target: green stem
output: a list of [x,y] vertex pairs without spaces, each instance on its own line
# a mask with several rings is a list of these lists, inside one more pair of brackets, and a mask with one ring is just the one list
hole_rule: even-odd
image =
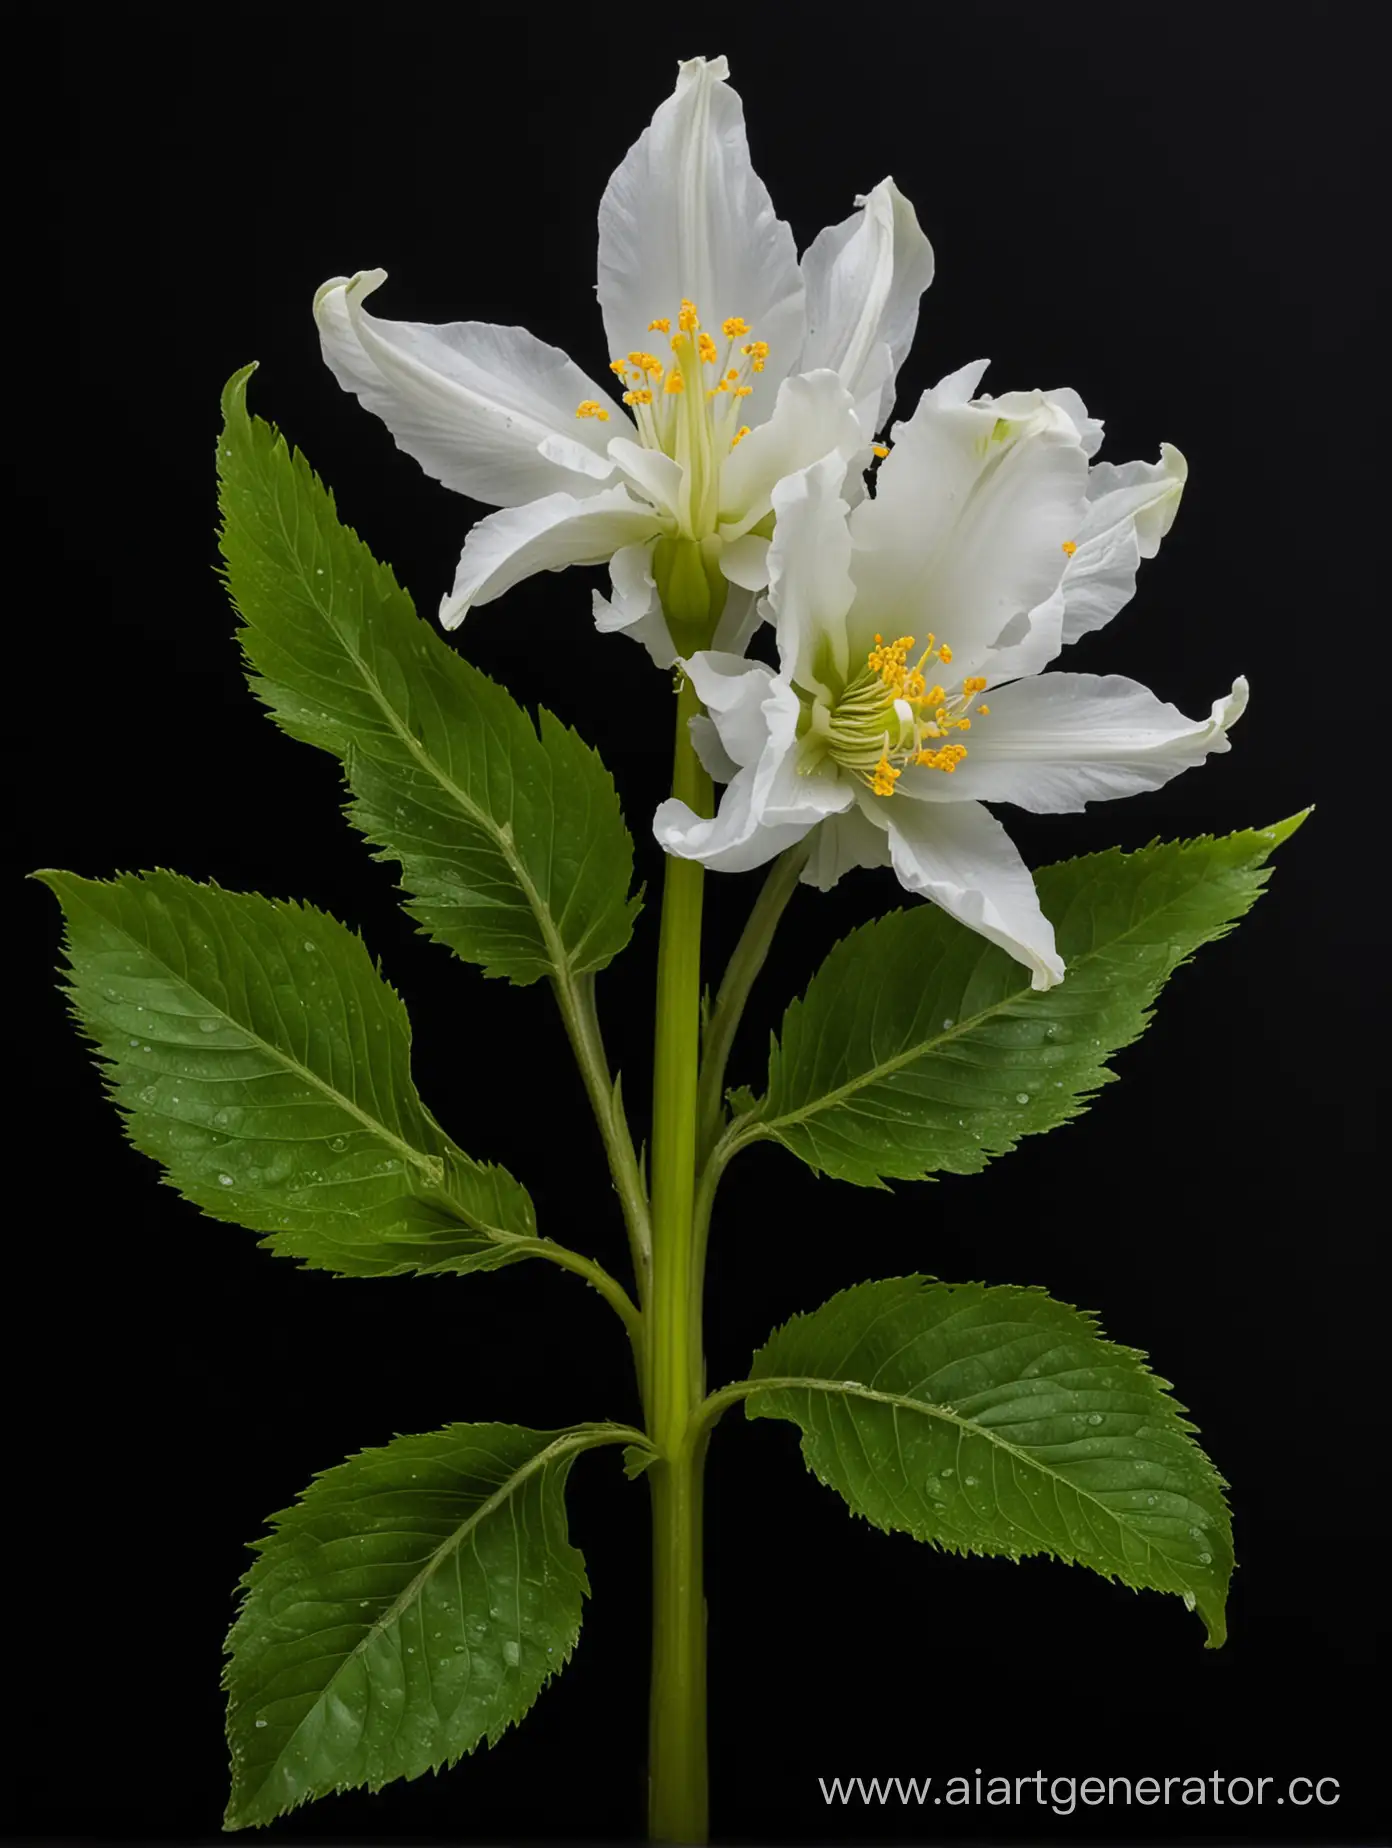
[[[652,1176],[652,1287],[647,1307],[648,1357],[646,1402],[649,1434],[659,1455],[649,1471],[653,1513],[653,1652],[650,1721],[650,1837],[659,1843],[703,1843],[707,1832],[705,1617],[702,1572],[702,1480],[706,1444],[691,1438],[692,1418],[704,1395],[700,1265],[695,1236],[702,870],[699,864],[672,856],[666,864],[658,964]],[[690,744],[689,721],[700,709],[694,690],[683,677],[678,702],[672,793],[702,816],[710,812],[711,785]]]
[[774,861],[727,966],[705,1034],[700,1071],[698,1113],[700,1157],[707,1160],[722,1130],[724,1081],[729,1052],[751,990],[765,960],[775,932],[810,854],[810,843],[803,842],[787,850]]
[[[613,1182],[620,1199],[628,1235],[640,1303],[646,1302],[650,1283],[651,1237],[648,1201],[627,1121],[610,1073],[595,1006],[593,976],[554,978],[553,987],[603,1142]],[[638,1362],[641,1383],[645,1369],[641,1355]]]

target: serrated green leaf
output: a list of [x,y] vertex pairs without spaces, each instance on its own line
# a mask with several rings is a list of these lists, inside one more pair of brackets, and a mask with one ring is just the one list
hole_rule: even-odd
[[292,453],[274,427],[246,412],[247,367],[230,381],[223,398],[225,425],[218,449],[223,557],[254,691],[286,732],[340,758],[352,795],[348,816],[385,858],[400,861],[410,911],[430,936],[491,974],[525,985],[543,976],[574,977],[603,968],[627,944],[640,900],[629,898],[633,849],[611,778],[595,752],[544,708],[537,728],[511,695],[467,663],[423,620],[392,574],[337,517],[333,499],[299,451]]
[[410,1077],[410,1029],[405,1009],[354,932],[309,905],[223,891],[163,871],[102,882],[53,871],[40,874],[64,907],[72,1010],[97,1049],[131,1142],[163,1165],[169,1183],[210,1215],[263,1233],[263,1244],[316,1268],[357,1276],[491,1269],[537,1252],[533,1207],[525,1189],[502,1167],[476,1163],[456,1147],[427,1112]]
[[454,1425],[438,1433],[397,1438],[318,1475],[295,1505],[271,1517],[274,1531],[256,1545],[259,1557],[242,1581],[244,1599],[227,1643],[228,1738],[232,1756],[232,1790],[225,1822],[229,1828],[265,1823],[312,1797],[363,1785],[371,1789],[448,1765],[518,1722],[575,1648],[587,1582],[582,1555],[569,1543],[564,1503],[565,1479],[578,1452],[632,1435],[621,1427],[595,1425],[548,1433],[502,1424]]
[[1234,1559],[1223,1481],[1192,1437],[1193,1428],[1139,1353],[1102,1339],[1092,1317],[1030,1288],[943,1284],[913,1276],[858,1285],[779,1329],[755,1358],[750,1377],[789,1382],[750,1395],[747,1416],[785,1418],[801,1427],[803,1454],[812,1472],[872,1524],[956,1551],[1019,1557],[1046,1553],[1137,1588],[1178,1594],[1203,1617],[1211,1648],[1225,1641],[1225,1602]]
[[771,1048],[768,1089],[738,1133],[740,1142],[774,1138],[818,1171],[867,1187],[942,1172],[975,1173],[1025,1135],[1043,1132],[1080,1115],[1100,1087],[1114,1078],[1105,1060],[1138,1037],[1150,1020],[1152,1002],[1170,974],[1202,944],[1224,936],[1255,902],[1269,874],[1264,861],[1305,819],[1302,813],[1269,829],[1151,846],[1137,853],[1110,851],[1044,868],[1035,881],[1068,970],[1061,986],[1035,993],[1021,965],[929,904],[900,910],[856,930],[834,948],[800,1000],[792,1002]]

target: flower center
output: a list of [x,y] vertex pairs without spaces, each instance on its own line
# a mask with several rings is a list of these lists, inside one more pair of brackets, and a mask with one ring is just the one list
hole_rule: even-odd
[[[682,528],[687,537],[702,538],[714,531],[718,515],[720,464],[750,430],[738,421],[743,399],[752,394],[751,376],[763,371],[769,352],[768,343],[750,338],[751,328],[740,315],[723,320],[720,341],[702,328],[695,304],[682,300],[674,333],[670,316],[652,320],[648,331],[667,335],[672,360],[666,365],[652,352],[636,351],[610,361],[610,369],[627,386],[622,399],[633,411],[641,444],[674,458],[684,471]],[[577,408],[576,417],[609,421],[609,410],[597,400],[584,400]]]
[[[850,771],[878,796],[891,796],[904,768],[912,764],[952,774],[968,751],[953,735],[971,730],[973,705],[988,683],[983,676],[970,676],[951,694],[924,671],[931,661],[950,666],[953,650],[929,634],[926,646],[911,666],[909,658],[916,641],[907,635],[887,644],[879,634],[865,664],[830,707],[812,708],[812,734],[823,753]],[[989,714],[989,706],[975,706],[977,715]]]

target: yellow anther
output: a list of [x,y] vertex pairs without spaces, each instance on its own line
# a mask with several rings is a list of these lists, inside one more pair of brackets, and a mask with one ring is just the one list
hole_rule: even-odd
[[891,764],[883,753],[874,770],[871,782],[872,793],[878,796],[891,796],[894,792],[895,786],[902,772]]
[[732,368],[725,373],[726,380],[733,384],[737,382],[740,377],[740,373],[738,369]]
[[737,316],[727,318],[722,324],[722,331],[728,339],[734,339],[749,332],[749,326],[742,317]]
[[882,459],[888,456],[890,452],[888,446],[883,444],[872,445],[872,453],[878,458]]
[[767,342],[761,341],[754,341],[744,346],[742,352],[751,359],[751,370],[756,373],[762,372],[770,350]]
[[988,716],[990,712],[990,706],[983,704],[977,707],[978,713],[983,716]]
[[683,297],[677,322],[682,332],[690,332],[696,330],[700,325],[698,313],[693,302]]
[[743,438],[750,434],[750,426],[745,425],[738,430],[733,437],[731,443],[732,448],[738,445]]
[[636,350],[628,355],[628,363],[642,373],[658,379],[662,375],[665,369],[653,354]]
[[963,691],[967,694],[973,694],[985,690],[987,686],[987,679],[983,676],[966,677],[963,683]]
[[738,385],[733,388],[733,395],[738,398],[752,394],[754,387],[747,385]]
[[717,364],[718,355],[715,341],[709,334],[703,331],[698,336],[698,352],[702,363]]
[[651,404],[653,400],[653,394],[651,389],[643,388],[625,392],[623,396],[625,404]]
[[627,362],[622,359],[614,359],[609,364],[609,369],[618,376],[623,377],[627,369]]
[[1066,541],[1062,543],[1062,550],[1070,559],[1076,552],[1078,548],[1075,541]]
[[673,395],[682,393],[686,387],[681,372],[674,370],[665,380],[664,389],[665,393]]
[[936,708],[945,699],[945,691],[941,685],[934,685],[923,697],[923,703]]
[[665,333],[670,332],[671,322],[669,317],[663,317],[652,320],[648,325],[648,331],[658,331]]
[[971,729],[972,722],[970,717],[963,716],[956,721],[956,729],[963,730]]
[[577,407],[575,415],[582,419],[596,419],[600,421],[609,421],[609,412],[597,400],[585,400]]
[[953,651],[949,646],[943,645],[937,652],[939,658],[944,665],[950,665],[953,658]]

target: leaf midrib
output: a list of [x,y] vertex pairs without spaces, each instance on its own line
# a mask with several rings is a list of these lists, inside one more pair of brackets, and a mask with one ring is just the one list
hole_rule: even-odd
[[649,1443],[644,1435],[624,1427],[592,1427],[563,1433],[517,1469],[430,1554],[389,1608],[371,1623],[358,1643],[341,1659],[267,1766],[254,1791],[259,1795],[311,1716],[321,1706],[350,1664],[413,1604],[422,1587],[469,1534],[502,1506],[532,1476],[569,1451],[575,1453],[610,1442]]
[[[283,1068],[316,1088],[321,1094],[357,1120],[370,1133],[397,1150],[435,1186],[443,1190],[444,1166],[442,1158],[416,1149],[285,1050],[266,1039],[200,990],[187,973],[174,967],[148,943],[132,933],[124,924],[107,918],[106,923],[137,950],[219,1014],[237,1032],[245,1035],[255,1046],[281,1064]],[[444,1196],[466,1222],[482,1233],[506,1243],[519,1235],[491,1226],[472,1215],[447,1191]]]
[[[783,1127],[797,1125],[832,1107],[965,1034],[1030,993],[1027,984],[1022,985],[976,1015],[958,1021],[950,1031],[941,1030],[795,1110],[773,1118],[753,1120],[738,1131],[738,1145],[775,1137]],[[1103,943],[1099,943],[1071,961],[1070,968],[1083,966],[1115,946],[1124,943],[1145,925],[1154,924],[1177,900],[1172,898]],[[1101,1066],[1104,1060],[1094,1062]]]
[[888,1405],[938,1419],[974,1436],[981,1437],[1014,1459],[1093,1506],[1110,1521],[1132,1533],[1146,1548],[1148,1559],[1156,1553],[1152,1543],[1088,1490],[1084,1489],[1057,1470],[991,1430],[942,1406],[856,1384],[808,1377],[776,1377],[748,1382],[747,1397],[759,1392],[774,1390],[818,1391],[843,1398],[857,1398]]
[[523,861],[515,851],[510,826],[496,823],[486,811],[477,805],[415,737],[385,693],[374,673],[337,623],[331,606],[325,606],[301,567],[295,544],[287,531],[279,497],[275,497],[282,542],[304,592],[359,673],[364,686],[378,706],[400,743],[466,816],[492,840],[520,886],[541,931],[555,977],[566,980],[571,974],[569,957],[547,907],[543,905]]

